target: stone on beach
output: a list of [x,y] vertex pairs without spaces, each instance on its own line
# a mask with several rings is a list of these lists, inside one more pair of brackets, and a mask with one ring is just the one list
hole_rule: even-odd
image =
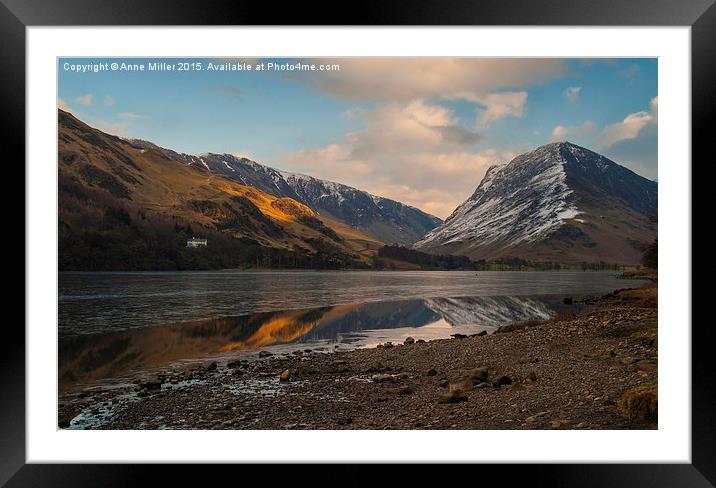
[[504,375],[501,375],[493,384],[494,387],[498,388],[502,386],[511,384],[513,379],[508,376]]
[[468,379],[464,379],[458,382],[449,384],[449,392],[467,392],[473,390],[473,384],[472,380]]
[[488,377],[488,368],[484,367],[470,369],[462,372],[462,376],[471,380],[474,384],[478,384],[486,381]]

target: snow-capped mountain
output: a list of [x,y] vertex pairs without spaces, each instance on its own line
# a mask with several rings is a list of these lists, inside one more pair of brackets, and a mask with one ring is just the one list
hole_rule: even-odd
[[442,222],[440,219],[408,205],[392,200],[374,195],[343,184],[318,179],[310,176],[280,171],[248,159],[227,154],[212,154],[188,155],[157,147],[145,141],[131,141],[137,147],[152,147],[163,151],[167,156],[206,171],[226,177],[242,184],[254,187],[274,196],[291,198],[308,206],[320,215],[340,221],[368,234],[380,241],[389,244],[411,245]]
[[297,195],[297,200],[307,205],[320,214],[342,221],[369,234],[385,243],[410,245],[442,222],[440,219],[411,206],[396,201],[381,197],[341,184],[314,178],[306,175],[283,172],[284,179]]
[[415,244],[414,248],[428,252],[467,255],[474,259],[504,257],[516,257],[566,262],[599,261],[614,263],[638,263],[643,247],[656,237],[656,227],[653,217],[657,209],[657,184],[594,152],[567,142],[545,145],[517,157],[507,164],[490,167],[473,195],[460,205],[446,221]]

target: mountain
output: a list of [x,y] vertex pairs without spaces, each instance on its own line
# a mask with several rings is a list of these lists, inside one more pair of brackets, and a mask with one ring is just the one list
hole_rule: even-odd
[[319,213],[341,221],[372,236],[380,241],[390,244],[411,245],[431,230],[441,224],[442,220],[413,207],[396,201],[381,197],[341,184],[318,179],[305,175],[283,172],[285,180],[295,193],[298,201],[304,203]]
[[[138,143],[104,133],[85,124],[69,113],[58,110],[59,261],[61,270],[119,269],[198,269],[254,266],[279,267],[368,267],[381,243],[341,222],[319,215],[306,205],[293,198],[264,191],[248,179],[242,183],[211,170],[200,156],[181,155],[148,143]],[[209,239],[208,248],[186,249],[186,239],[195,235]]]
[[367,234],[379,241],[391,244],[411,245],[442,222],[439,218],[428,214],[418,209],[396,201],[374,195],[343,184],[318,179],[310,176],[280,171],[245,158],[236,157],[230,154],[214,154],[188,155],[161,148],[145,141],[133,140],[131,143],[136,147],[145,149],[150,148],[161,151],[168,157],[195,166],[245,185],[251,186],[276,197],[290,198],[306,205],[318,214],[344,223],[351,227]]
[[657,184],[594,152],[568,142],[560,142],[545,145],[517,157],[507,164],[491,166],[472,196],[464,202],[439,226],[414,245],[415,249],[432,253],[465,255],[473,259],[488,259],[502,257],[518,257],[535,261],[580,262],[605,262],[621,264],[639,263],[643,248],[656,238]]

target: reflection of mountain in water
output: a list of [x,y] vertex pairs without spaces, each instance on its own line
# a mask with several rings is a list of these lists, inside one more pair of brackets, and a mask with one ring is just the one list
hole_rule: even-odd
[[178,360],[200,358],[229,351],[254,350],[277,344],[299,343],[305,346],[315,342],[337,342],[356,341],[360,331],[389,331],[393,329],[419,328],[434,324],[448,324],[453,327],[475,327],[475,331],[493,328],[509,323],[550,317],[559,306],[541,299],[524,297],[468,297],[464,298],[444,298],[342,305],[310,309],[263,313],[234,317],[219,318],[178,325],[147,327],[101,334],[61,337],[59,345],[59,363],[60,385],[62,389],[79,381],[120,376],[128,371],[166,365]]
[[256,349],[276,343],[292,342],[307,332],[331,307],[280,312],[259,313],[245,316],[220,318],[168,326],[144,327],[100,334],[59,337],[59,379],[61,388],[81,381],[118,376],[127,371],[167,364],[178,360],[200,358],[223,351],[238,349]]
[[338,339],[342,334],[364,330],[389,329],[408,327],[420,327],[440,320],[441,316],[425,305],[424,300],[403,300],[405,301],[368,303],[356,306],[342,314],[325,315],[314,328],[300,339],[301,342],[308,342],[316,340],[323,340]]
[[440,298],[424,300],[425,306],[441,316],[445,321],[454,326],[461,325],[477,325],[487,328],[495,328],[508,323],[539,319],[546,319],[553,315],[554,311],[543,301],[532,298],[522,297],[464,297],[462,298]]

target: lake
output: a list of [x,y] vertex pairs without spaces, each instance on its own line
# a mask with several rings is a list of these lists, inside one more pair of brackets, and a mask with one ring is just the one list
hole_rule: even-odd
[[64,273],[59,274],[58,314],[59,318],[59,362],[60,388],[110,378],[183,361],[215,359],[227,361],[236,357],[256,357],[261,349],[277,354],[300,350],[329,351],[374,346],[384,341],[402,342],[406,337],[427,340],[494,330],[501,325],[533,319],[544,319],[559,313],[578,311],[580,304],[565,305],[562,298],[604,294],[619,288],[640,286],[641,281],[619,279],[615,273],[581,272],[493,272],[253,271],[220,271],[214,272]]

